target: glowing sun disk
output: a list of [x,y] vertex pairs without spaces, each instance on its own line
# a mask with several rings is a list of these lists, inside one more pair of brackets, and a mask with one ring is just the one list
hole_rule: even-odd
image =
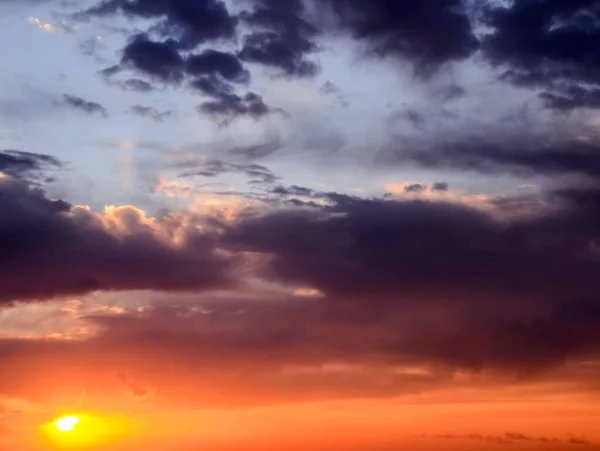
[[54,425],[59,431],[64,432],[68,432],[72,431],[79,422],[79,418],[75,416],[65,416],[54,421]]

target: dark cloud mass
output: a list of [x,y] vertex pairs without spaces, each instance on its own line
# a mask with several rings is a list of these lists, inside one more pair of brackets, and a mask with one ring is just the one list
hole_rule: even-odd
[[178,45],[176,41],[170,40],[162,42],[157,42],[150,40],[146,35],[137,35],[131,39],[123,51],[122,64],[131,66],[139,71],[164,82],[176,83],[181,81],[183,77],[183,60],[178,51]]
[[109,117],[108,116],[108,112],[103,106],[96,102],[88,101],[82,98],[64,93],[63,98],[63,103],[68,106],[74,109],[84,112],[88,114],[98,114],[105,118]]
[[192,55],[186,59],[186,70],[189,74],[194,75],[218,74],[226,80],[234,82],[247,82],[249,79],[249,73],[243,66],[236,56],[230,53],[211,50],[206,50],[201,53],[196,55]]
[[600,2],[592,0],[566,2],[559,0],[527,0],[512,2],[507,5],[490,6],[484,15],[484,20],[494,31],[484,41],[484,51],[488,59],[502,69],[505,78],[519,84],[538,86],[547,91],[545,98],[551,106],[561,109],[569,109],[579,106],[597,107],[600,94],[600,86],[598,82],[600,74]]
[[[95,215],[84,209],[76,208],[61,200],[49,200],[40,189],[32,188],[23,182],[5,178],[0,180],[0,265],[0,301],[47,299],[55,296],[79,294],[97,290],[149,289],[192,290],[215,287],[226,283],[228,260],[215,254],[215,244],[212,238],[196,231],[183,229],[179,226],[175,217],[165,217],[163,222],[154,227],[145,221],[139,210],[131,207],[124,207]],[[173,244],[173,233],[182,233],[182,244]]]
[[317,3],[332,7],[338,18],[342,28],[350,30],[356,39],[369,41],[372,49],[376,54],[401,56],[414,62],[417,68],[427,72],[445,62],[463,59],[470,56],[477,50],[478,42],[472,30],[472,24],[466,9],[466,2],[459,0],[375,0],[371,1],[355,0],[318,0]]
[[491,173],[507,172],[526,176],[531,175],[559,175],[572,174],[594,178],[600,175],[600,147],[593,142],[578,141],[570,139],[554,140],[543,137],[523,140],[513,140],[491,135],[486,138],[478,138],[445,144],[440,142],[436,148],[401,148],[394,152],[394,160],[403,162],[410,161],[426,168],[446,168]]
[[78,15],[80,17],[90,17],[114,14],[118,12],[130,17],[159,20],[154,28],[160,33],[177,39],[182,47],[188,49],[193,48],[202,43],[221,38],[229,38],[233,37],[237,22],[236,18],[230,15],[224,2],[220,0],[181,0],[177,1],[169,0],[106,0]]
[[306,55],[316,50],[314,39],[317,33],[317,29],[303,18],[304,8],[302,1],[298,0],[292,0],[285,2],[280,2],[276,0],[258,0],[254,11],[241,15],[247,23],[259,29],[253,32],[245,37],[243,47],[239,55],[243,60],[279,68],[287,75],[303,77],[316,75],[319,70],[318,65],[314,62],[306,59]]
[[[596,279],[600,269],[600,196],[588,190],[556,192],[551,200],[556,208],[525,219],[495,220],[491,215],[467,206],[440,202],[367,199],[333,193],[316,193],[302,187],[270,188],[280,195],[300,195],[314,199],[309,208],[285,207],[277,209],[249,210],[227,221],[219,217],[171,214],[148,221],[132,206],[95,213],[53,199],[19,181],[2,179],[0,203],[0,284],[3,303],[18,299],[40,299],[99,290],[131,290],[200,291],[228,287],[240,282],[238,271],[292,287],[307,287],[323,295],[300,302],[233,301],[203,307],[217,312],[213,315],[189,311],[190,306],[175,307],[172,316],[162,310],[148,317],[124,316],[117,321],[101,320],[107,334],[84,346],[95,347],[109,336],[153,360],[163,352],[175,354],[194,365],[239,365],[246,361],[264,383],[270,371],[291,364],[321,365],[334,360],[356,365],[368,362],[385,366],[405,363],[442,364],[453,368],[484,369],[536,374],[579,357],[594,357],[600,353],[600,290]],[[236,165],[214,160],[190,175],[213,176],[232,171],[274,182],[269,170],[259,165]],[[268,369],[252,367],[252,360],[268,355]],[[384,393],[400,390],[405,379],[398,378]],[[261,264],[250,264],[246,256],[265,256]],[[352,389],[342,385],[341,393]],[[293,384],[293,379],[278,382]]]
[[[279,212],[244,221],[230,231],[230,240],[240,250],[265,253],[273,257],[264,274],[272,279],[315,288],[324,293],[330,301],[356,304],[360,318],[380,324],[382,337],[390,333],[389,343],[376,345],[399,355],[413,355],[471,368],[500,367],[531,371],[552,366],[572,356],[600,352],[600,337],[596,331],[600,320],[599,290],[596,279],[600,264],[597,248],[599,219],[598,198],[593,197],[581,202],[567,201],[559,213],[502,223],[476,210],[458,205],[417,201],[395,201],[369,200],[330,194],[331,206],[319,209]],[[397,315],[417,316],[415,327],[404,323]],[[436,321],[415,312],[428,312],[430,307],[438,312]]]

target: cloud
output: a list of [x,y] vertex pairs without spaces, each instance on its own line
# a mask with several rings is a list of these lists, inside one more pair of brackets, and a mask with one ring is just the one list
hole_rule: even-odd
[[[242,284],[246,275],[281,287],[305,288],[321,294],[300,316],[294,307],[268,305],[267,311],[255,306],[258,317],[242,316],[235,327],[257,327],[268,314],[275,329],[266,328],[254,351],[276,353],[287,364],[320,364],[334,359],[359,365],[375,353],[381,363],[436,363],[458,368],[537,374],[575,359],[600,353],[600,309],[597,276],[600,266],[598,223],[600,216],[600,194],[590,188],[564,189],[542,194],[552,208],[536,210],[526,217],[497,219],[490,213],[468,206],[432,200],[361,198],[332,192],[324,193],[297,186],[269,187],[261,199],[301,196],[306,208],[298,208],[293,202],[246,206],[227,213],[227,220],[213,213],[173,213],[151,218],[135,207],[108,207],[99,213],[47,198],[42,191],[10,178],[1,179],[0,216],[0,285],[3,301],[31,300],[101,291],[147,290],[203,292]],[[183,175],[213,177],[229,173],[242,174],[268,186],[278,179],[265,166],[213,160]],[[165,193],[185,185],[163,183]],[[245,305],[234,303],[238,311]]]
[[0,209],[3,213],[0,218],[0,246],[2,250],[0,258],[0,302],[43,299],[64,295],[82,294],[98,290],[152,289],[159,290],[199,290],[228,285],[230,259],[218,254],[214,235],[203,232],[191,218],[182,223],[173,215],[157,218],[147,218],[142,210],[132,207],[106,207],[104,211],[95,214],[85,207],[75,207],[61,200],[49,200],[40,189],[33,189],[24,182],[5,178],[0,180]]
[[52,156],[14,150],[4,150],[0,152],[0,173],[16,178],[30,177],[34,177],[44,170],[63,167],[62,163],[56,158]]
[[200,2],[193,2],[163,1],[157,2],[150,0],[103,0],[96,5],[76,15],[80,18],[111,15],[120,13],[130,17],[144,19],[156,19],[155,30],[160,34],[169,35],[178,41],[183,48],[190,49],[202,43],[222,38],[233,38],[238,19],[229,13],[224,2],[220,0],[208,0]]
[[295,185],[287,187],[282,186],[278,186],[272,189],[271,193],[279,195],[288,196],[312,196],[314,192],[312,189]]
[[108,118],[108,112],[103,106],[98,103],[84,100],[84,99],[79,97],[67,94],[63,94],[63,103],[68,106],[74,109],[79,110],[91,115],[95,114],[99,114],[104,118]]
[[244,37],[242,48],[239,54],[240,58],[246,61],[280,69],[286,76],[303,77],[311,77],[319,73],[319,66],[313,61],[309,60],[305,57],[317,49],[314,39],[317,34],[317,28],[306,20],[303,1],[293,0],[286,2],[278,2],[274,0],[257,0],[252,11],[245,11],[241,16],[246,24],[256,29]]
[[425,190],[426,188],[424,185],[416,183],[417,184],[411,184],[404,187],[404,192],[407,193],[419,193]]
[[502,70],[503,77],[517,84],[539,87],[545,91],[543,98],[554,108],[569,109],[581,106],[597,107],[600,94],[600,86],[597,81],[600,73],[600,27],[597,22],[600,17],[597,1],[575,2],[566,3],[554,0],[546,0],[537,2],[512,2],[507,4],[491,5],[485,9],[483,17],[486,24],[493,30],[483,41],[484,55]]
[[152,41],[145,35],[140,34],[133,37],[124,49],[121,64],[126,66],[130,66],[143,73],[163,82],[170,83],[178,83],[183,79],[183,75],[182,71],[184,62],[178,50],[178,43],[172,40],[168,40],[163,42]]
[[149,118],[157,122],[162,122],[166,118],[171,116],[173,112],[169,111],[160,112],[154,108],[146,106],[135,105],[130,108],[131,113],[139,116]]
[[[416,2],[408,0],[378,0],[366,2],[359,0],[317,0],[317,4],[331,7],[338,20],[338,25],[341,29],[350,31],[355,39],[368,42],[373,53],[381,55],[399,56],[413,62],[418,70],[426,73],[446,62],[464,59],[473,54],[478,49],[478,42],[472,30],[472,25],[465,2],[461,0],[449,0],[445,1],[427,0]],[[445,23],[443,30],[438,27],[439,23]]]
[[186,70],[189,75],[198,75],[217,74],[229,81],[234,82],[247,82],[250,76],[249,72],[245,70],[243,66],[236,56],[231,53],[224,52],[208,49],[199,54],[189,56],[186,60]]
[[227,94],[219,96],[217,100],[204,102],[197,107],[198,111],[210,116],[222,125],[227,125],[236,119],[245,117],[254,119],[258,119],[271,113],[272,111],[270,107],[264,103],[262,97],[254,93],[250,92],[243,97],[233,94]]
[[[364,315],[389,315],[397,309],[410,311],[416,302],[437,304],[440,311],[447,309],[449,323],[425,326],[429,320],[421,317],[418,329],[404,332],[410,337],[405,349],[399,337],[396,342],[396,351],[421,354],[453,364],[477,369],[486,367],[509,368],[527,372],[559,364],[571,356],[599,350],[600,336],[594,331],[600,320],[596,274],[600,267],[600,259],[592,243],[599,239],[595,225],[599,217],[598,198],[592,197],[579,203],[570,200],[558,211],[508,223],[498,222],[487,214],[468,207],[438,202],[367,200],[332,193],[327,196],[333,204],[327,207],[299,210],[278,211],[243,221],[230,231],[231,244],[241,251],[262,253],[271,256],[263,274],[275,281],[315,288],[329,298],[358,303]],[[520,308],[528,310],[532,317],[518,313]],[[454,306],[470,305],[455,311]]]
[[124,89],[134,91],[140,92],[144,92],[144,93],[153,91],[154,89],[151,84],[143,80],[132,78],[134,79],[128,79],[122,82],[121,85]]
[[448,191],[449,187],[449,184],[446,182],[437,182],[432,185],[432,190],[437,191]]
[[221,160],[209,160],[201,165],[201,167],[194,170],[189,170],[182,174],[181,177],[191,177],[195,176],[210,177],[215,177],[229,173],[238,173],[243,174],[257,182],[268,184],[273,183],[279,179],[273,172],[264,166],[257,164],[232,163]]
[[395,153],[396,161],[412,162],[429,169],[439,168],[486,173],[506,172],[521,175],[544,175],[548,176],[572,174],[594,177],[600,175],[600,147],[594,142],[588,142],[567,138],[556,140],[547,137],[536,140],[533,135],[524,139],[517,139],[511,142],[511,138],[506,139],[490,137],[486,138],[473,138],[469,141],[442,143],[432,148],[407,147]]

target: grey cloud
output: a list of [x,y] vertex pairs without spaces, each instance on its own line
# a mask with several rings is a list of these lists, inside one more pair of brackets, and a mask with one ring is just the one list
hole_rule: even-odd
[[154,108],[147,106],[135,105],[130,108],[131,113],[141,117],[149,118],[157,122],[162,122],[166,118],[172,115],[172,111],[166,111],[160,112]]
[[104,118],[108,118],[108,112],[103,106],[96,102],[88,101],[80,97],[75,96],[67,94],[63,94],[63,104],[64,104],[76,110],[84,112],[88,114],[99,114]]

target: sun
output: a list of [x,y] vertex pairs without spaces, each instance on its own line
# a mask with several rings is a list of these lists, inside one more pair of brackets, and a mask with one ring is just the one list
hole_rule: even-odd
[[75,416],[64,416],[54,421],[53,424],[56,429],[61,432],[71,432],[77,425],[80,421],[79,417]]

